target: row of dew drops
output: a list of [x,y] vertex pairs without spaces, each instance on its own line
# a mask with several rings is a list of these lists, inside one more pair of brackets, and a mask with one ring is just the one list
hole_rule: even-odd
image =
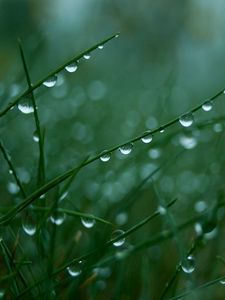
[[[191,126],[194,122],[194,117],[192,111],[188,113],[183,115],[179,118],[179,122],[183,127],[187,128]],[[130,154],[132,151],[134,145],[132,141],[123,145],[118,148],[121,154],[126,155]],[[144,133],[140,139],[143,143],[147,144],[152,142],[153,138],[153,135],[150,129]],[[201,106],[203,111],[208,112],[213,108],[213,101],[211,100],[207,100]],[[105,150],[101,153],[100,160],[103,162],[107,162],[110,160],[111,156],[111,152],[107,150]],[[161,129],[159,133],[163,133],[165,129]]]
[[[34,112],[34,108],[29,98],[30,98],[29,94],[25,99],[24,101],[20,101],[17,106],[20,111],[25,114],[29,114]],[[56,85],[58,77],[56,73],[55,75],[51,76],[46,80],[42,83],[45,87],[52,88]],[[73,73],[77,71],[80,60],[77,60],[65,66],[65,70],[69,73]],[[89,53],[85,53],[81,59],[88,60],[91,58],[91,54]],[[102,50],[104,47],[104,45],[98,45],[97,48],[98,49]],[[118,34],[114,36],[116,38],[120,35]]]

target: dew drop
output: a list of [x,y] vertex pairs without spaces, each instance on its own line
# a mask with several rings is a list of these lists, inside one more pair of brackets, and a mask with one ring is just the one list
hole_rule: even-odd
[[220,279],[220,284],[225,285],[225,278],[221,280]]
[[11,174],[13,174],[13,170],[11,169],[9,169],[9,174],[13,175]]
[[158,207],[158,211],[160,215],[165,215],[167,211],[166,208],[161,205],[159,206]]
[[181,135],[179,138],[179,142],[181,146],[183,146],[184,149],[192,149],[196,147],[197,143],[197,139],[193,136],[185,135]]
[[145,143],[150,143],[152,141],[153,137],[151,133],[151,131],[147,131],[143,134],[145,134],[141,139],[142,142]]
[[99,44],[98,49],[102,50],[104,47],[104,45],[100,45]]
[[68,65],[65,67],[65,69],[66,71],[70,73],[71,73],[75,72],[78,68],[78,67],[77,63],[72,63]]
[[193,114],[192,113],[188,113],[180,117],[179,121],[182,126],[187,127],[191,126],[193,124],[194,120]]
[[10,194],[17,194],[19,191],[19,187],[16,183],[12,182],[8,182],[7,187],[8,190]]
[[50,88],[50,87],[54,87],[56,85],[57,79],[57,75],[56,75],[49,77],[45,82],[44,80],[43,85]]
[[37,130],[35,130],[33,134],[33,139],[35,142],[39,142],[39,136]]
[[81,273],[82,272],[81,267],[82,261],[78,261],[80,262],[77,262],[68,267],[67,266],[67,270],[70,276],[75,277],[79,276]]
[[84,59],[89,60],[91,56],[90,53],[87,53],[83,55],[83,57]]
[[65,219],[65,214],[60,212],[56,212],[56,213],[50,216],[50,219],[52,223],[58,226],[62,225]]
[[118,38],[119,36],[119,34],[117,34],[116,33],[115,38]]
[[[112,237],[111,240],[113,240],[117,238],[121,235],[125,233],[124,232],[123,230],[116,230],[112,233]],[[116,247],[119,247],[123,245],[125,241],[125,240],[124,236],[123,238],[119,239],[114,242],[113,241],[113,245]]]
[[24,222],[22,223],[22,227],[25,233],[29,235],[29,236],[33,236],[36,232],[36,226],[29,218],[25,218]]
[[34,112],[34,109],[31,103],[30,102],[30,101],[26,102],[21,102],[18,104],[18,108],[21,112],[25,114],[29,114]]
[[88,229],[93,227],[94,226],[96,222],[95,219],[90,218],[86,217],[82,217],[81,220],[82,225],[87,228],[88,228]]
[[202,106],[202,109],[207,112],[211,110],[213,106],[213,102],[211,100],[207,100]]
[[105,151],[102,152],[100,158],[101,161],[104,162],[108,162],[109,161],[111,157],[111,153],[108,153],[106,149]]
[[4,299],[3,298],[5,295],[5,290],[1,289],[0,290],[0,299]]
[[131,143],[129,143],[124,145],[120,147],[119,146],[119,150],[122,154],[126,155],[130,154],[133,148],[133,144]]
[[181,267],[183,271],[184,272],[188,274],[192,273],[195,269],[195,261],[192,255],[190,255],[182,262]]

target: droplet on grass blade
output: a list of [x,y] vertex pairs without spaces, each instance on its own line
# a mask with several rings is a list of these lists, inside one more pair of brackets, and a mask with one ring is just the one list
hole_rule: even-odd
[[[112,233],[112,237],[111,240],[113,240],[117,238],[119,238],[120,235],[124,234],[124,231],[122,230],[116,230]],[[123,245],[125,241],[125,240],[124,236],[123,238],[119,239],[114,242],[113,241],[113,245],[116,247],[119,247]]]
[[104,45],[100,45],[99,44],[98,49],[102,50],[104,47]]
[[182,126],[185,127],[189,127],[193,124],[194,120],[193,114],[192,113],[188,113],[180,117],[179,121]]
[[65,67],[65,69],[66,71],[70,73],[71,73],[75,72],[78,68],[78,67],[77,63],[72,63],[68,65]]
[[211,110],[213,106],[213,101],[209,100],[208,100],[202,105],[202,109],[207,112]]
[[82,263],[82,261],[80,261],[75,263],[74,263],[68,267],[67,266],[67,270],[70,276],[75,277],[79,276],[80,275],[82,271],[81,267]]
[[181,267],[184,273],[185,272],[187,274],[188,274],[192,273],[195,269],[195,261],[192,255],[190,255],[182,262]]
[[55,86],[57,81],[57,75],[56,75],[49,77],[45,82],[44,80],[43,85],[50,88]]
[[119,150],[122,154],[126,155],[130,154],[133,148],[133,144],[131,143],[129,143],[124,145],[120,147],[119,146]]
[[35,142],[39,142],[39,136],[37,130],[35,130],[33,134],[33,139]]
[[142,142],[145,143],[150,143],[152,141],[153,137],[150,130],[148,131],[147,131],[143,134],[145,134],[141,139]]
[[32,221],[29,217],[25,217],[25,218],[22,223],[22,227],[24,231],[27,235],[32,236],[36,233],[36,224],[34,224],[33,219]]
[[87,53],[83,55],[83,57],[84,59],[89,60],[91,56],[90,53]]
[[111,157],[111,153],[107,152],[107,150],[106,150],[102,152],[100,158],[101,161],[104,162],[108,162],[109,161]]
[[87,228],[89,229],[90,228],[94,227],[95,223],[96,223],[95,219],[90,218],[86,217],[82,217],[81,220],[82,225]]
[[51,222],[56,225],[58,226],[62,225],[63,221],[64,223],[65,218],[65,214],[60,212],[55,212],[55,214],[51,215],[50,218]]

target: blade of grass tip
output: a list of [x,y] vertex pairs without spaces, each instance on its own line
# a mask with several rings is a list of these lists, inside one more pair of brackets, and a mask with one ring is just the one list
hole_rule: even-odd
[[170,300],[174,300],[181,299],[196,292],[198,292],[198,290],[203,289],[216,284],[221,281],[224,281],[225,280],[225,276],[218,278],[211,281],[205,283],[199,286],[185,292],[179,295],[175,296],[171,298],[168,299]]
[[103,45],[115,38],[118,37],[119,33],[116,33],[105,39],[99,42],[93,46],[84,51],[68,60],[63,64],[58,67],[45,76],[40,80],[36,83],[32,85],[33,86],[22,93],[17,97],[10,102],[7,107],[0,112],[0,117],[4,116],[9,110],[13,107],[24,97],[25,97],[42,85],[47,79],[53,76],[63,70],[64,70],[65,67],[77,61],[83,57],[84,55],[89,53],[97,49],[98,49],[98,47]]
[[19,188],[20,192],[24,199],[25,197],[26,199],[26,193],[22,184],[20,181],[16,171],[9,155],[8,154],[7,150],[4,147],[1,141],[0,142],[0,149],[3,155],[3,156],[7,163],[9,167],[9,170],[11,170],[13,176]]
[[[45,162],[44,153],[43,142],[40,125],[39,117],[38,115],[36,103],[33,91],[31,91],[29,95],[30,95],[34,112],[34,118],[36,127],[36,131],[38,136],[39,156],[38,177],[37,175],[38,181],[38,187],[44,184],[45,180]],[[31,90],[32,88],[31,78],[30,77],[24,53],[22,46],[21,40],[19,38],[18,40],[18,44],[22,62],[28,86],[28,89]]]
[[[127,236],[141,227],[146,224],[146,223],[161,214],[159,213],[158,210],[144,220],[132,227],[123,234],[116,238],[108,241],[109,242],[106,242],[104,246],[107,247],[111,245],[116,241],[122,237],[122,238]],[[74,263],[78,262],[79,261],[83,261],[89,258],[99,252],[99,248],[95,248],[97,249],[92,250],[87,253],[83,255],[78,258],[74,259],[69,262],[66,263],[62,266],[56,269],[52,274],[53,277],[56,276],[63,271],[68,267]],[[39,280],[27,289],[22,292],[18,297],[19,298],[23,297],[29,290],[40,284],[44,281],[46,280],[46,276]],[[176,199],[173,199],[167,206],[168,208],[172,206],[176,201]]]

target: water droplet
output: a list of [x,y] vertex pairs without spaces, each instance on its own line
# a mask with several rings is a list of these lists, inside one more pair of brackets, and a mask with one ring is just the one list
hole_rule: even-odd
[[[113,240],[117,238],[121,235],[125,233],[124,232],[123,230],[116,230],[112,233],[112,237],[111,240]],[[123,245],[125,241],[125,240],[124,236],[123,238],[119,239],[114,242],[113,241],[113,245],[116,247],[119,247]]]
[[25,217],[25,219],[22,223],[22,227],[25,233],[29,235],[29,236],[33,236],[36,232],[36,226],[33,220],[32,221],[29,217]]
[[25,102],[21,102],[18,104],[18,108],[21,112],[25,114],[29,114],[34,112],[34,109],[32,104],[31,101],[27,101]]
[[181,135],[179,138],[179,142],[182,147],[183,145],[183,148],[188,149],[192,149],[196,147],[197,143],[197,139],[193,136],[189,135],[191,136],[187,135]]
[[78,68],[78,67],[77,63],[72,63],[68,65],[65,67],[65,69],[66,71],[70,73],[71,73],[75,72]]
[[100,45],[99,44],[98,49],[102,50],[104,47],[104,45]]
[[100,158],[101,161],[104,162],[108,162],[109,161],[111,157],[111,153],[107,152],[107,150],[106,150],[102,152]]
[[11,174],[13,174],[13,170],[11,169],[9,169],[9,174],[13,175]]
[[207,203],[205,201],[199,200],[201,201],[197,201],[194,206],[196,212],[200,213],[204,212],[207,208]]
[[90,218],[86,217],[82,217],[81,220],[82,225],[87,228],[88,228],[88,229],[93,227],[94,226],[96,221],[95,220],[95,219]]
[[50,77],[45,81],[43,82],[43,86],[44,84],[45,86],[51,88],[49,87],[54,87],[56,85],[57,79],[57,75],[55,75]]
[[64,222],[65,218],[65,214],[60,212],[55,212],[54,214],[50,216],[50,219],[52,223],[59,226]]
[[130,153],[131,153],[131,152],[133,148],[133,144],[131,143],[129,143],[124,145],[120,147],[119,146],[119,150],[122,154],[127,155]]
[[188,113],[180,117],[179,121],[182,126],[187,127],[191,126],[193,124],[194,120],[193,114],[192,113]]
[[166,208],[160,205],[158,208],[158,213],[159,211],[160,215],[165,215],[167,211]]
[[195,269],[195,261],[192,255],[190,255],[182,262],[181,267],[184,272],[188,274],[192,273]]
[[219,133],[223,131],[223,125],[220,123],[216,123],[215,125],[214,123],[213,130],[217,133]]
[[119,36],[119,34],[117,34],[116,33],[115,38],[118,38]]
[[150,143],[152,141],[153,137],[151,133],[151,131],[146,131],[145,133],[145,137],[144,135],[141,139],[143,143]]
[[68,195],[68,191],[65,191],[59,198],[59,202],[63,201],[67,196]]
[[39,136],[37,130],[35,130],[33,134],[33,139],[35,142],[39,142]]
[[67,266],[67,270],[70,276],[75,277],[79,276],[80,275],[82,271],[81,269],[82,261],[78,261],[80,262],[77,262],[68,267]]
[[117,224],[117,225],[121,226],[125,224],[127,222],[128,218],[128,214],[126,212],[122,212],[120,213],[116,216],[115,221]]
[[91,56],[90,53],[87,53],[83,55],[83,57],[84,59],[89,60]]
[[163,129],[162,129],[158,132],[163,133],[165,132],[165,131],[164,127]]
[[213,101],[209,100],[208,100],[202,105],[202,109],[207,112],[211,110],[213,106]]
[[225,285],[225,278],[221,280],[220,279],[220,284]]

